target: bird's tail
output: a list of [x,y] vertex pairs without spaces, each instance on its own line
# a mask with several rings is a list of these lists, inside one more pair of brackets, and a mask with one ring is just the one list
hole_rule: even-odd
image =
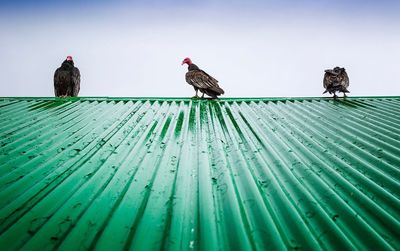
[[224,94],[224,90],[222,88],[218,87],[218,93],[220,94]]
[[215,87],[210,88],[211,91],[216,93],[218,95],[224,94],[224,90],[218,86],[213,86]]

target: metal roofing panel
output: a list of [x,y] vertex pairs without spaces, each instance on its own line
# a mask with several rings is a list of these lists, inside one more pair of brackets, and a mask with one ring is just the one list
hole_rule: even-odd
[[308,250],[329,249],[341,250],[358,249],[387,250],[400,248],[400,183],[400,97],[375,97],[371,98],[351,98],[337,101],[322,98],[264,99],[224,99],[216,101],[204,100],[148,98],[75,98],[66,99],[38,98],[1,98],[0,104],[0,248],[10,250],[74,250],[87,249],[110,250],[154,250],[159,249],[182,250],[262,250],[301,249]]

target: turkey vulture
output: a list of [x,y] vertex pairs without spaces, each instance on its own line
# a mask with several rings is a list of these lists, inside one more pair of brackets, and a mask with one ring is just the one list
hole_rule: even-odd
[[325,70],[325,73],[323,81],[323,86],[326,90],[323,93],[329,92],[331,95],[333,92],[334,96],[332,97],[336,98],[336,92],[343,92],[344,96],[345,97],[346,97],[346,93],[350,93],[347,89],[349,85],[349,79],[347,74],[344,68],[339,67],[335,67],[332,71],[332,69]]
[[66,60],[62,64],[55,72],[54,77],[54,88],[56,97],[77,96],[79,92],[80,88],[80,72],[78,68],[74,67],[74,63],[71,56],[67,56]]
[[185,76],[187,83],[193,86],[196,92],[195,97],[198,98],[198,90],[203,93],[201,97],[202,98],[204,97],[204,93],[214,99],[218,98],[219,95],[224,94],[224,90],[219,87],[218,81],[204,71],[200,69],[197,65],[193,64],[190,58],[185,58],[181,64],[188,64],[188,71]]

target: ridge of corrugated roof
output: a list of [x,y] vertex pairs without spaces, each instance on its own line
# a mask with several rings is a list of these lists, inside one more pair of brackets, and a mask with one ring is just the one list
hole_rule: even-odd
[[[53,97],[0,97],[0,99],[5,99],[40,100],[161,100],[165,100],[167,101],[172,100],[195,101],[212,101],[212,100],[208,98],[204,99],[185,97],[119,97],[97,96],[84,96],[80,97],[67,97],[63,98]],[[323,97],[318,97],[222,97],[218,99],[214,99],[213,101],[247,101],[259,100],[268,101],[273,101],[296,100],[334,100],[332,97]],[[400,98],[400,96],[351,96],[344,98],[340,97],[335,100],[339,101],[358,99],[395,99]]]
[[400,246],[400,97],[352,97],[335,102],[330,98],[239,99],[231,98],[213,101],[184,98],[114,98],[84,97],[63,99],[47,98],[0,98],[0,248],[11,250],[75,250],[79,249],[122,250],[156,250],[160,249],[181,250],[274,250],[293,249],[316,250],[392,250]]

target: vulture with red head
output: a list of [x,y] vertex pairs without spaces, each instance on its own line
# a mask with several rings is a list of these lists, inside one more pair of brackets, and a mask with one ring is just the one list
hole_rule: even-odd
[[201,98],[204,98],[205,93],[213,99],[217,99],[220,95],[224,94],[224,90],[219,87],[217,80],[198,67],[197,65],[193,64],[190,58],[185,58],[181,64],[188,64],[188,71],[185,76],[187,83],[193,86],[196,92],[195,97],[198,98],[198,91],[202,92]]
[[70,96],[74,97],[78,95],[80,88],[80,72],[78,68],[74,66],[74,62],[71,56],[67,56],[66,60],[62,64],[55,72],[54,77],[54,89],[56,97],[65,97]]
[[324,93],[329,92],[330,94],[334,94],[333,98],[337,98],[336,92],[341,92],[345,95],[343,96],[346,97],[346,93],[350,93],[347,89],[349,86],[349,79],[347,74],[344,68],[338,67],[333,68],[335,69],[331,69],[325,70],[325,74],[323,80],[323,86],[325,89]]

